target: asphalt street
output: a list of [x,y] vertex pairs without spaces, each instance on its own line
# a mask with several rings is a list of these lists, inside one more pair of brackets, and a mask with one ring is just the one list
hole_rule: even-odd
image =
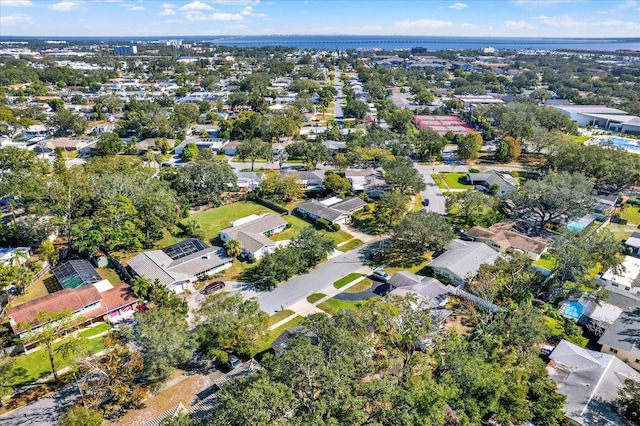
[[339,67],[335,67],[334,70],[335,74],[334,83],[337,93],[335,100],[334,116],[336,121],[342,121],[344,116],[343,114],[342,101],[342,85],[340,79],[341,74]]
[[0,417],[0,425],[5,426],[49,426],[57,423],[58,418],[81,397],[75,382],[66,386],[52,396],[41,399],[29,405]]
[[380,243],[378,241],[374,241],[360,247],[360,248],[340,255],[331,259],[325,263],[305,274],[299,275],[280,285],[272,291],[260,293],[258,299],[261,309],[270,315],[280,310],[289,306],[313,293],[317,292],[344,276],[361,268],[369,263],[365,253],[372,247]]

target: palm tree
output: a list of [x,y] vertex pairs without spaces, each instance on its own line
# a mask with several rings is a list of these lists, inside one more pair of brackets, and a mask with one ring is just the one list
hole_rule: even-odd
[[152,284],[149,280],[141,276],[137,276],[131,279],[131,287],[134,293],[137,297],[142,299],[146,299]]
[[242,252],[242,248],[241,243],[237,240],[233,240],[233,239],[224,244],[224,248],[228,256],[233,257],[239,257]]

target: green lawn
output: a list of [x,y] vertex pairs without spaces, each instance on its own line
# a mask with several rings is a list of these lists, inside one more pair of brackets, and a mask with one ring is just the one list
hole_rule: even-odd
[[327,236],[336,242],[336,244],[339,244],[343,242],[351,240],[353,236],[347,232],[343,230],[336,231],[338,232],[319,231],[320,233],[325,235]]
[[628,221],[628,224],[640,225],[640,206],[637,205],[625,204],[620,212],[620,217]]
[[[18,387],[29,383],[33,381],[47,376],[51,374],[51,369],[47,351],[42,348],[26,355],[22,355],[16,358],[15,369],[24,369],[22,374],[15,378],[12,385]],[[104,345],[100,337],[95,339],[85,339],[88,348],[92,353],[96,353],[104,349]],[[57,370],[64,368],[70,364],[69,360],[63,358],[59,353],[54,355]],[[58,348],[64,343],[69,339],[54,344],[54,349]]]
[[354,249],[358,247],[364,243],[360,240],[358,239],[354,239],[339,247],[338,248],[339,251],[346,252]]
[[334,282],[333,284],[335,288],[339,289],[359,278],[363,275],[359,273],[351,273],[347,275]]
[[431,175],[436,185],[441,189],[448,189],[447,185],[445,183],[441,177],[440,174],[436,173],[432,174]]
[[466,179],[467,173],[463,172],[443,172],[439,174],[443,177],[450,189],[472,189],[473,185],[469,184]]
[[121,283],[123,281],[122,280],[114,269],[108,268],[98,268],[96,269],[99,275],[104,279],[108,280],[111,284],[115,286]]
[[111,325],[107,323],[100,323],[100,324],[90,328],[88,328],[84,330],[79,332],[77,335],[78,338],[88,338],[93,336],[97,336],[97,335],[109,330],[111,327]]
[[243,201],[216,208],[211,209],[191,216],[187,219],[194,219],[202,226],[204,239],[208,241],[213,238],[217,237],[221,230],[230,226],[230,222],[253,214],[274,213],[273,211],[257,203]]
[[415,195],[415,200],[414,205],[412,210],[413,212],[422,210],[423,206],[422,205],[423,198],[422,197],[419,193]]
[[282,310],[273,315],[272,314],[269,318],[268,325],[271,326],[290,316],[294,314],[295,312],[291,310]]
[[325,297],[327,296],[321,293],[313,293],[307,297],[307,301],[312,304]]
[[250,354],[253,356],[258,353],[268,350],[270,346],[276,338],[280,336],[283,332],[291,328],[298,326],[305,319],[300,316],[296,316],[289,321],[282,325],[270,331],[265,337],[261,339],[255,354]]
[[563,334],[564,333],[564,329],[561,321],[554,318],[548,316],[544,316],[543,318],[543,322],[553,336],[559,336]]
[[292,226],[290,228],[278,234],[272,236],[271,239],[275,241],[289,240],[297,236],[302,229],[312,225],[301,218],[293,215],[285,215],[281,216]]
[[372,280],[368,278],[365,278],[354,285],[350,287],[343,292],[348,293],[359,293],[369,289],[373,284]]
[[554,255],[550,253],[546,252],[541,255],[541,256],[538,260],[534,261],[533,264],[546,269],[550,271],[553,271],[556,265],[556,260]]
[[583,136],[574,136],[574,138],[575,142],[579,143],[583,143],[590,139],[591,137],[592,136],[585,135]]
[[356,302],[340,300],[338,299],[332,298],[318,305],[318,309],[319,308],[328,313],[333,315],[337,314],[340,310],[356,310],[360,308],[364,302],[362,301],[356,301]]

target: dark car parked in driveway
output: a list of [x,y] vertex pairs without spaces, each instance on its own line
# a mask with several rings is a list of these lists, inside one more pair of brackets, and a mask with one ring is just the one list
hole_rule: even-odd
[[210,294],[214,293],[214,292],[222,289],[225,288],[225,283],[221,281],[217,281],[207,285],[202,291],[203,294]]

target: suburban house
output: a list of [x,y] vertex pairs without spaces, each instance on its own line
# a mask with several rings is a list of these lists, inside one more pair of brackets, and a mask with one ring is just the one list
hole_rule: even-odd
[[103,124],[99,124],[95,126],[90,129],[89,133],[96,137],[101,135],[102,134],[112,132],[115,130],[115,126],[112,124],[107,123]]
[[640,259],[632,256],[625,256],[620,269],[618,271],[611,269],[596,278],[597,283],[606,287],[616,287],[625,290],[634,294],[640,294]]
[[633,232],[629,238],[624,242],[627,252],[632,255],[640,256],[640,232]]
[[235,170],[234,171],[237,178],[236,186],[239,188],[256,189],[262,181],[262,175],[257,172],[246,172]]
[[414,274],[408,271],[399,271],[392,276],[387,282],[395,288],[389,294],[405,298],[410,293],[416,295],[427,303],[431,308],[429,315],[434,325],[439,326],[443,324],[452,313],[452,311],[444,307],[455,290],[453,286],[446,286],[435,278],[420,276]]
[[233,140],[224,145],[224,154],[228,156],[235,156],[237,151],[237,147],[243,142],[238,140]]
[[488,228],[479,226],[475,226],[467,231],[467,236],[471,237],[476,241],[482,242],[501,252],[508,250],[512,250],[521,252],[525,254],[534,261],[539,259],[542,254],[547,250],[550,241],[541,237],[530,237],[522,233],[515,229],[517,223],[513,221],[506,221],[497,223]]
[[347,143],[343,141],[325,140],[321,142],[323,146],[324,146],[330,151],[334,154],[338,152],[347,148],[346,144]]
[[310,218],[316,220],[322,219],[331,224],[344,224],[348,222],[353,213],[363,208],[366,204],[363,200],[357,197],[349,197],[342,199],[333,197],[325,200],[319,201],[312,199],[299,204],[294,210],[299,214]]
[[[160,138],[147,138],[135,144],[136,148],[141,151],[155,150],[159,151],[161,149],[157,147],[157,140]],[[169,145],[169,146],[173,147],[175,143],[175,139],[166,139]]]
[[139,254],[128,261],[128,266],[135,275],[141,276],[153,281],[157,279],[163,285],[177,293],[184,291],[189,283],[219,272],[232,266],[233,259],[225,254],[224,249],[217,247],[209,247],[202,240],[191,238],[159,250],[148,251]]
[[431,261],[427,266],[431,267],[436,275],[444,277],[461,286],[465,284],[468,279],[476,275],[479,269],[482,264],[493,264],[499,256],[498,252],[487,245],[483,243],[466,241],[455,239],[446,246],[446,251],[442,254]]
[[597,220],[603,221],[608,220],[614,211],[619,198],[616,194],[613,194],[600,197],[594,206],[593,213]]
[[0,265],[10,265],[15,263],[24,264],[28,259],[31,254],[31,249],[28,247],[19,247],[15,248],[9,247],[0,247]]
[[71,152],[76,151],[84,154],[88,154],[98,141],[97,139],[82,138],[58,137],[60,138],[47,139],[38,144],[34,149],[34,152],[38,153],[49,152],[54,152],[56,148],[60,148],[63,151]]
[[605,354],[583,348],[562,340],[549,356],[550,360],[546,369],[552,380],[556,383],[558,392],[566,397],[565,414],[571,425],[616,425],[621,426],[630,424],[617,413],[614,403],[618,397],[618,390],[624,386],[624,381],[628,378],[636,380],[640,380],[640,375],[613,355]]
[[187,144],[194,143],[199,150],[204,150],[217,151],[221,149],[225,145],[230,141],[228,139],[220,138],[191,138],[185,140],[177,146],[176,146],[174,150],[175,154],[182,155],[184,148]]
[[381,170],[373,169],[367,169],[363,170],[347,170],[344,177],[351,182],[354,193],[363,193],[372,198],[378,198],[384,194],[392,190],[391,186],[386,183]]
[[225,243],[232,240],[237,240],[241,243],[243,257],[249,258],[260,259],[264,254],[272,252],[278,247],[278,243],[269,239],[268,237],[281,232],[288,227],[288,223],[280,216],[268,213],[260,215],[251,215],[231,222],[231,226],[220,231],[219,237]]
[[493,170],[482,173],[468,173],[467,178],[470,184],[481,186],[490,190],[496,188],[495,193],[501,197],[517,190],[519,184],[517,179],[507,174],[499,173]]
[[290,340],[294,338],[301,337],[305,337],[309,339],[313,345],[317,345],[319,342],[319,338],[316,333],[302,326],[298,326],[286,330],[279,336],[274,340],[270,347],[273,351],[275,356],[278,357],[282,355],[287,348]]
[[280,172],[287,176],[296,176],[296,180],[299,185],[301,185],[304,190],[318,190],[318,191],[323,189],[324,175],[324,171],[320,170],[308,171],[300,171],[292,169],[284,169]]
[[600,338],[598,343],[602,345],[601,352],[613,355],[634,369],[640,371],[640,331],[640,308],[636,307],[631,309],[624,310],[620,315],[607,329]]
[[610,303],[602,301],[597,302],[586,297],[571,297],[562,301],[558,307],[558,312],[564,317],[575,321],[579,324],[584,326],[596,336],[601,336],[617,319],[621,314],[623,309]]
[[93,285],[89,285],[75,289],[67,288],[11,308],[7,308],[6,312],[11,328],[16,335],[21,335],[27,332],[38,328],[39,324],[35,323],[39,312],[61,312],[67,310],[71,311],[76,316],[82,316],[84,320],[83,325],[101,321],[115,322],[134,313],[138,299],[133,293],[129,285],[124,282],[114,287],[101,291]]

